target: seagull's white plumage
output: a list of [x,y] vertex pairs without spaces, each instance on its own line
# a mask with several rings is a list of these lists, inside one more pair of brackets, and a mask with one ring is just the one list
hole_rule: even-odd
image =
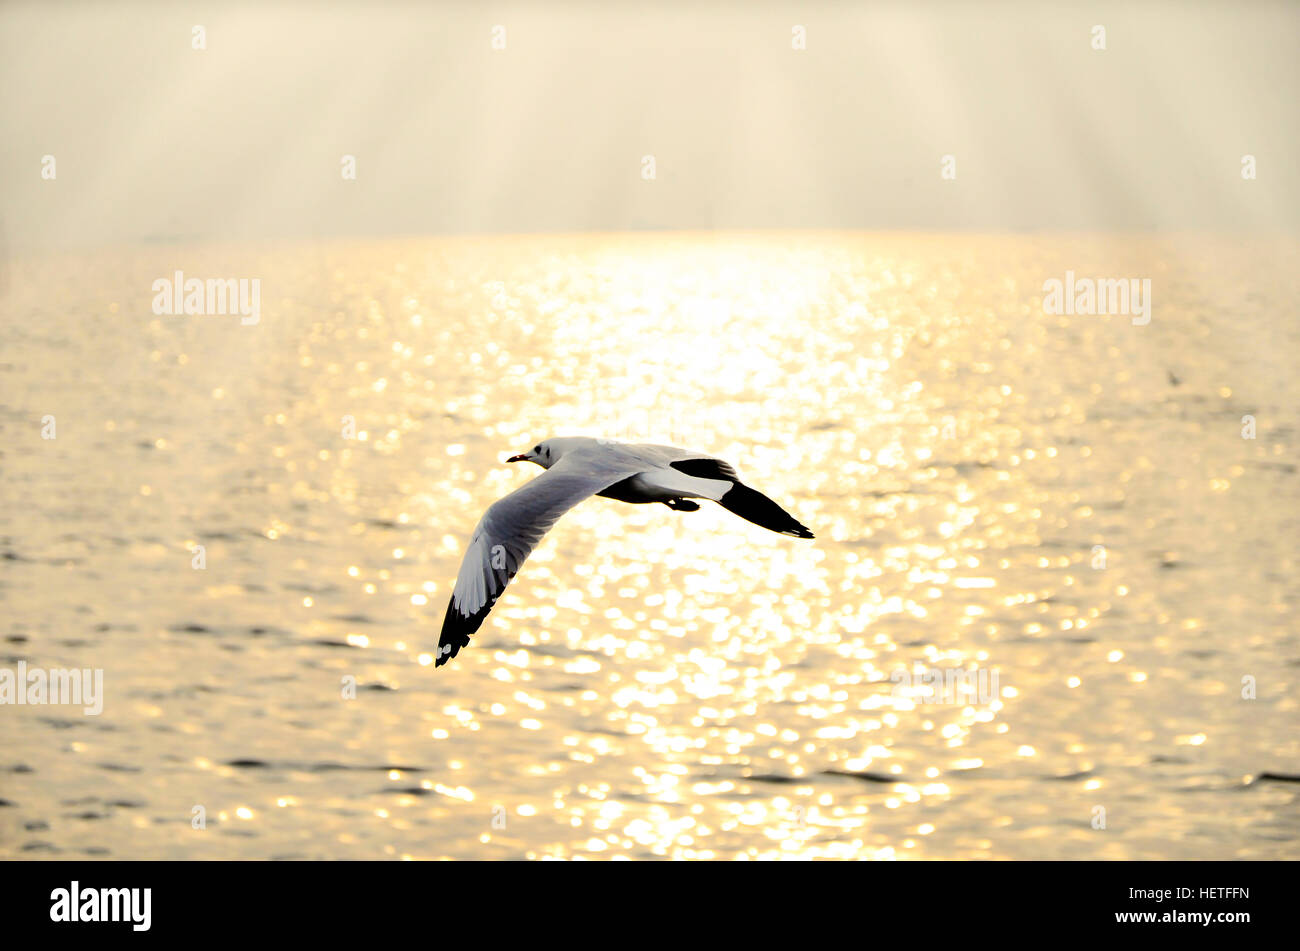
[[690,512],[699,506],[685,499],[704,498],[716,501],[735,513],[766,528],[789,535],[811,538],[813,534],[768,498],[742,484],[735,470],[727,462],[699,452],[674,447],[625,443],[586,437],[565,437],[543,441],[531,452],[513,457],[510,461],[533,461],[548,471],[490,506],[475,529],[461,565],[444,620],[436,664],[442,666],[466,644],[531,552],[564,512],[594,494],[634,503],[661,502],[673,508]]

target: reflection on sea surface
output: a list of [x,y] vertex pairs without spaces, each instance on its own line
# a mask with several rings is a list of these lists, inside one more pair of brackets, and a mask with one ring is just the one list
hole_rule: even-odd
[[[495,238],[243,247],[170,247],[15,260],[3,306],[3,663],[105,669],[105,712],[95,718],[66,707],[0,707],[0,853],[9,856],[213,857],[1296,858],[1297,686],[1297,408],[1294,243],[1162,238],[795,234]],[[721,455],[818,534],[812,543],[770,534],[712,505],[690,514],[593,498],[564,518],[522,570],[468,650],[435,672],[437,632],[463,548],[483,508],[536,474],[500,462],[548,435],[579,433],[692,446]],[[1041,285],[1066,273],[1152,279],[1153,319],[1045,315]],[[190,276],[260,278],[262,318],[154,316],[151,283],[180,269]],[[943,704],[898,677],[908,671],[983,671],[997,689]],[[44,416],[57,418],[57,439],[39,438]]]

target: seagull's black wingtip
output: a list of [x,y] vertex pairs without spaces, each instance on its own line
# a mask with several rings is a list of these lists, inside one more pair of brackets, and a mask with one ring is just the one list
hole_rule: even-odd
[[435,662],[435,668],[440,667],[447,663],[453,658],[457,656],[462,647],[468,646],[470,638],[466,635],[461,636],[457,639],[448,640],[445,635],[440,641]]
[[458,654],[459,650],[459,645],[440,645],[435,662],[435,668],[440,667],[448,663],[450,659]]
[[813,533],[767,496],[737,481],[719,500],[719,504],[736,515],[769,530],[792,537],[813,538]]
[[498,598],[493,597],[478,611],[469,615],[462,614],[453,605],[454,598],[449,600],[440,635],[439,644],[434,667],[441,667],[458,654],[460,649],[469,645],[471,636],[479,629]]

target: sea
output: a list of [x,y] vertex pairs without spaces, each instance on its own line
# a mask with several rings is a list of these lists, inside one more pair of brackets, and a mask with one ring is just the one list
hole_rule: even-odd
[[[1299,243],[1294,237],[1190,234],[1002,234],[791,231],[373,238],[252,242],[169,241],[68,251],[11,251],[0,267],[0,854],[9,859],[1300,859],[1300,575]],[[539,545],[465,651],[435,668],[439,629],[461,557],[483,510],[542,471],[503,460],[557,434],[688,446],[721,457],[817,534],[811,541],[773,534],[710,503],[690,513],[593,497],[570,511]],[[34,692],[29,678],[84,671],[99,697]],[[1049,297],[1066,284],[1100,289],[1091,306],[1054,307]],[[203,282],[188,308],[176,287]]]

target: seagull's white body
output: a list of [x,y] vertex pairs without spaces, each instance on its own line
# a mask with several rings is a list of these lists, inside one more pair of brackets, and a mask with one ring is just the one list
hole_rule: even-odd
[[812,539],[812,533],[770,499],[742,484],[733,466],[705,453],[668,446],[626,443],[588,437],[553,438],[507,461],[532,461],[548,471],[490,506],[476,527],[464,557],[443,624],[436,664],[440,666],[456,655],[482,623],[498,597],[543,536],[566,510],[595,494],[631,503],[661,502],[676,510],[695,511],[699,505],[685,500],[699,498],[715,501],[742,517],[777,532]]

